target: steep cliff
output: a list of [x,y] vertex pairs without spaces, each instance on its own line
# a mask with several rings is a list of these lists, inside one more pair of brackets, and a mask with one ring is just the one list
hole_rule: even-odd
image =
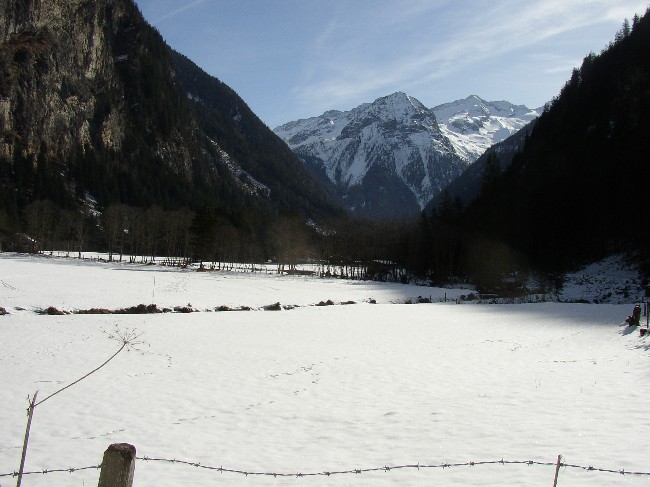
[[[289,207],[307,213],[316,208],[330,210],[312,180],[287,148],[289,172],[309,187],[297,182],[284,191],[280,184],[265,174],[265,166],[279,164],[273,155],[260,157],[254,146],[262,139],[278,140],[254,115],[246,119],[256,130],[243,131],[238,120],[229,113],[231,106],[246,106],[234,92],[201,71],[201,76],[214,80],[211,90],[228,89],[222,104],[197,109],[197,101],[180,82],[178,70],[189,65],[176,63],[176,56],[155,29],[148,25],[132,0],[0,0],[0,207],[20,208],[35,199],[49,199],[60,205],[73,205],[85,198],[96,200],[102,205],[118,202],[141,206],[156,204],[167,207],[211,205],[264,207],[272,211]],[[204,119],[219,118],[223,123],[207,135]],[[229,139],[223,133],[238,134],[237,153],[228,150]]]

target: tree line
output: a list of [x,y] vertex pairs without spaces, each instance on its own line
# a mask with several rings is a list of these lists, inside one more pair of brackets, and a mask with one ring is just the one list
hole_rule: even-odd
[[323,262],[350,269],[361,266],[367,267],[368,262],[396,257],[396,247],[404,225],[341,218],[329,221],[322,227],[300,215],[267,215],[264,224],[240,214],[234,216],[222,208],[205,205],[194,212],[188,209],[166,210],[158,206],[139,207],[122,204],[113,204],[101,209],[71,209],[63,208],[50,200],[36,200],[26,205],[16,218],[11,218],[5,209],[0,209],[0,232],[6,236],[19,231],[26,232],[37,241],[42,251],[54,250],[78,253],[89,251],[107,252],[110,260],[134,259],[138,256],[156,258],[169,257],[178,263],[201,262],[209,263],[230,262],[276,262],[288,270],[295,269],[298,264],[309,262]]

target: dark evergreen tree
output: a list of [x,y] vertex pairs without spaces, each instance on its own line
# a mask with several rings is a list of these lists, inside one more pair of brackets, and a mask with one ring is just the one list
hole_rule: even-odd
[[217,233],[217,215],[215,209],[209,206],[204,206],[196,212],[190,227],[192,256],[195,260],[202,261],[214,261],[215,245]]
[[490,152],[487,157],[484,169],[481,189],[481,193],[484,194],[494,191],[501,171],[501,167],[499,158],[496,152]]

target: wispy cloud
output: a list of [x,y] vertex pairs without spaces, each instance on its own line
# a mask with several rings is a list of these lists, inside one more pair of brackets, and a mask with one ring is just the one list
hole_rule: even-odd
[[193,8],[201,4],[205,3],[206,0],[195,0],[181,7],[179,7],[164,14],[153,20],[152,24],[157,24],[174,17],[183,12]]
[[548,65],[543,71],[547,74],[564,73],[568,73],[575,68],[579,68],[582,64],[583,59],[579,59],[558,59]]
[[[632,12],[645,12],[644,2],[632,0],[613,6],[611,0],[544,0],[533,2],[522,2],[518,0],[503,0],[496,2],[476,2],[461,10],[457,2],[419,2],[408,8],[386,11],[375,10],[371,22],[365,22],[370,28],[350,34],[349,30],[354,24],[333,20],[317,39],[319,55],[308,61],[302,78],[293,92],[299,100],[314,107],[318,99],[326,107],[340,106],[362,98],[368,102],[370,94],[420,85],[451,75],[480,62],[526,48],[543,48],[544,42],[554,37],[601,23],[621,21]],[[413,32],[402,29],[399,34],[413,37],[409,50],[386,55],[385,59],[368,59],[365,54],[372,51],[371,46],[388,33],[395,33],[395,24],[413,21]],[[564,71],[568,62],[566,57],[563,62],[555,64],[556,72]],[[430,36],[422,35],[423,26]],[[540,67],[540,71],[549,72],[547,68]]]

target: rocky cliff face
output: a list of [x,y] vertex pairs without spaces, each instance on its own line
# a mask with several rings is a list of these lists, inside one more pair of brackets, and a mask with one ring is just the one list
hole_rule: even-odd
[[[4,21],[2,51],[3,79],[0,127],[5,134],[14,134],[12,138],[5,137],[2,154],[13,158],[13,150],[23,150],[26,155],[38,154],[42,143],[51,154],[67,156],[72,146],[78,141],[85,146],[93,146],[96,142],[107,148],[119,150],[124,137],[124,102],[113,104],[107,109],[102,110],[100,97],[95,96],[109,88],[120,90],[121,84],[116,72],[110,39],[114,33],[104,31],[104,26],[110,24],[104,17],[111,15],[111,23],[118,19],[121,11],[108,7],[107,2],[83,2],[79,1],[59,2],[22,2],[4,1],[1,14]],[[95,122],[99,133],[91,134],[91,121]],[[63,19],[72,21],[63,23]]]
[[203,204],[217,205],[229,212],[252,211],[258,213],[260,208],[310,213],[315,208],[326,212],[332,209],[297,158],[248,108],[233,90],[172,51],[155,29],[148,25],[132,0],[0,0],[0,210],[7,206],[15,214],[34,199],[51,199],[60,205],[71,205],[70,197],[94,199],[103,205],[118,202],[139,206],[198,207]]
[[[39,0],[25,1],[3,0],[0,9],[2,40],[0,51],[2,78],[0,106],[0,129],[5,136],[0,153],[11,160],[18,150],[24,158],[43,153],[50,159],[64,160],[74,156],[75,150],[122,151],[126,135],[138,121],[138,108],[134,99],[138,86],[128,78],[154,53],[147,52],[148,46],[140,42],[145,34],[144,21],[135,7],[129,2],[110,0]],[[154,141],[153,152],[178,170],[188,174],[191,167],[191,156],[180,141],[186,137],[177,129],[163,138],[155,135],[159,126],[144,127]]]

